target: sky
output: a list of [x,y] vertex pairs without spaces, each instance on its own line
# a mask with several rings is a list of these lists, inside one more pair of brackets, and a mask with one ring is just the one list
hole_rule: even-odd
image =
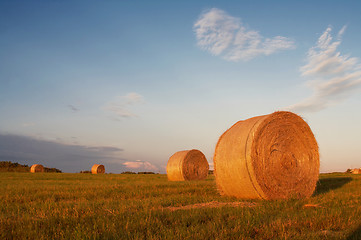
[[361,38],[361,2],[353,1],[173,1],[96,1],[89,0],[36,1],[0,0],[0,161],[11,161],[29,165],[37,163],[60,169],[64,172],[77,172],[90,169],[93,164],[105,164],[106,172],[119,173],[126,171],[148,171],[164,173],[169,157],[179,150],[198,149],[204,153],[212,169],[214,148],[221,134],[238,121],[282,110],[289,110],[302,116],[311,128],[319,144],[321,172],[332,172],[361,167],[361,110],[361,50],[360,46]]

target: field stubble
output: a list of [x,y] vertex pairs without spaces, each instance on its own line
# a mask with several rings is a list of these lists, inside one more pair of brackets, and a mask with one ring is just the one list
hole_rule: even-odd
[[215,180],[213,175],[202,181],[174,182],[167,181],[167,176],[159,174],[149,175],[107,174],[100,175],[82,174],[50,173],[31,174],[27,173],[0,173],[0,239],[361,239],[361,207],[361,176],[346,174],[321,174],[316,191],[311,198],[268,201],[258,200],[243,200],[218,195]]

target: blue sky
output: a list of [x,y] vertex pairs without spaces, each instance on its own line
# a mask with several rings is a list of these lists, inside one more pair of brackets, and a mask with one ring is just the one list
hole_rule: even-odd
[[212,164],[214,149],[220,135],[237,121],[282,110],[290,110],[301,115],[308,122],[320,146],[322,172],[344,171],[348,168],[361,167],[361,150],[359,140],[361,133],[360,59],[361,55],[360,42],[361,4],[353,1],[133,1],[31,1],[1,0],[0,8],[0,160],[9,160],[27,164],[40,163],[46,166],[59,168],[68,173],[89,169],[95,163],[104,163],[107,172],[138,171],[164,172],[169,157],[176,151],[195,148],[201,150]]

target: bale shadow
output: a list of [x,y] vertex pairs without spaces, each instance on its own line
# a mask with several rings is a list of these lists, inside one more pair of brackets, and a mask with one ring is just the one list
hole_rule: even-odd
[[318,183],[317,181],[316,189],[313,195],[314,196],[316,196],[320,194],[326,193],[332,190],[339,188],[348,183],[352,181],[352,178],[350,177],[339,177],[337,178],[325,178],[319,179]]
[[357,240],[361,239],[361,224],[357,229],[346,238],[346,240]]

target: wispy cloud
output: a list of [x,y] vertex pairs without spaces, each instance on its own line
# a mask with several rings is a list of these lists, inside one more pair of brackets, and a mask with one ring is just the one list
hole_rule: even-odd
[[117,98],[114,101],[107,103],[104,109],[112,113],[115,120],[119,120],[121,118],[127,118],[134,117],[138,116],[128,109],[132,105],[138,104],[140,103],[144,103],[144,98],[140,94],[133,92],[132,93],[128,93],[127,95],[115,97]]
[[341,43],[341,38],[346,28],[345,25],[338,33],[335,40],[333,38],[331,34],[332,28],[328,27],[325,31],[319,38],[316,45],[308,50],[307,63],[300,68],[301,75],[310,78],[306,85],[313,90],[313,95],[301,102],[288,107],[288,109],[297,112],[316,112],[336,104],[349,97],[361,84],[361,69],[358,58],[347,56],[349,55],[341,55],[337,48]]
[[155,171],[156,173],[160,169],[151,163],[147,161],[135,160],[137,161],[132,161],[124,162],[123,165],[124,166],[129,169],[133,170],[142,171]]
[[80,110],[78,108],[70,104],[66,106],[73,112],[77,112]]
[[22,126],[23,127],[30,127],[35,126],[35,123],[29,122],[25,122],[27,123],[23,123]]
[[202,13],[197,21],[193,26],[199,46],[204,50],[205,50],[216,56],[222,56],[225,60],[237,62],[241,60],[246,61],[261,55],[269,55],[278,51],[281,50],[291,49],[295,47],[294,41],[289,38],[281,36],[277,36],[272,38],[265,38],[258,32],[252,29],[248,29],[242,24],[241,19],[229,15],[221,9],[213,8]]
[[133,92],[131,92],[126,95],[121,97],[121,98],[125,100],[126,104],[129,104],[130,105],[143,102],[144,100],[143,96],[140,95],[140,94]]
[[123,149],[116,147],[101,146],[99,147],[87,147],[87,149],[92,150],[99,152],[107,153],[118,152],[123,151]]

